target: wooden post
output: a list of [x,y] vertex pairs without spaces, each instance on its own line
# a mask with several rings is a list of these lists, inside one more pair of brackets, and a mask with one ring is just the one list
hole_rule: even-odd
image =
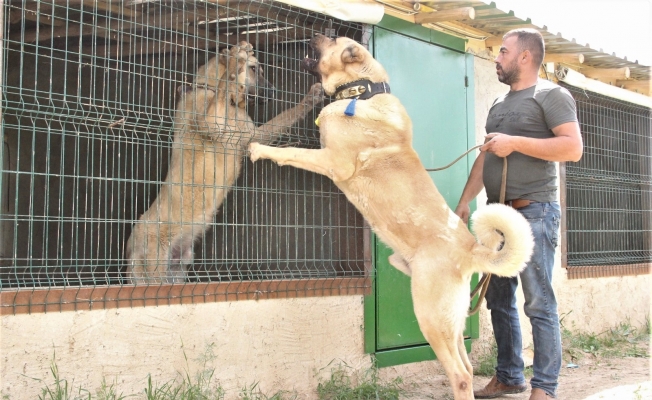
[[599,80],[605,82],[615,82],[618,80],[624,80],[630,78],[630,71],[628,67],[619,68],[611,69],[601,69],[589,67],[581,67],[581,73],[590,78]]
[[616,86],[641,93],[648,95],[652,92],[652,82],[649,80],[616,80]]
[[584,54],[556,53],[549,53],[545,55],[544,62],[549,63],[547,62],[570,64],[584,64]]
[[452,9],[426,13],[422,12],[415,15],[415,23],[418,24],[434,23],[438,22],[455,21],[473,19],[475,18],[475,11],[473,7],[462,7],[464,8]]
[[489,48],[492,48],[496,46],[501,46],[502,44],[502,36],[494,36],[487,38],[485,41],[485,46]]

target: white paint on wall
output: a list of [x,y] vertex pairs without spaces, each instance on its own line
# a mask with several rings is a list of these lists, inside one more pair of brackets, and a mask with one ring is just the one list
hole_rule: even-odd
[[[49,370],[52,360],[56,361],[61,377],[90,390],[99,388],[104,377],[108,383],[115,381],[123,394],[142,393],[147,384],[147,377],[150,373],[153,381],[162,384],[179,377],[179,373],[189,372],[193,375],[206,369],[214,369],[221,386],[235,399],[241,388],[259,381],[261,390],[273,393],[277,390],[296,390],[307,398],[315,397],[319,370],[323,369],[322,376],[331,371],[329,366],[345,361],[350,367],[369,368],[370,358],[363,353],[363,308],[361,296],[348,296],[203,304],[7,316],[2,316],[1,359],[2,393],[13,399],[34,399],[46,384],[54,382]],[[204,366],[201,359],[210,358]]]

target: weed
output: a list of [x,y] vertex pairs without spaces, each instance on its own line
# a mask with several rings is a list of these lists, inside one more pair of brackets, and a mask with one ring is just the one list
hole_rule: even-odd
[[320,400],[356,400],[379,399],[387,400],[398,399],[403,390],[400,385],[403,383],[400,376],[389,382],[382,382],[378,376],[378,369],[374,367],[362,372],[348,372],[345,368],[351,368],[347,366],[340,365],[331,370],[331,375],[329,380],[325,382],[319,382],[317,390],[318,396]]
[[151,374],[148,378],[148,384],[145,392],[147,400],[223,400],[225,394],[223,389],[217,384],[213,383],[214,369],[208,368],[207,363],[215,359],[213,348],[213,344],[207,345],[203,354],[198,357],[195,361],[201,363],[201,368],[194,378],[190,374],[189,360],[182,342],[183,355],[186,363],[185,373],[180,375],[182,381],[178,383],[176,379],[165,383],[159,386],[154,386],[152,383]]
[[239,397],[243,400],[293,400],[297,398],[297,395],[291,392],[285,391],[280,391],[271,396],[271,397],[262,392],[262,391],[259,387],[259,383],[257,382],[249,386],[242,388]]
[[91,399],[91,393],[84,389],[78,388],[77,392],[75,395],[73,383],[69,384],[67,380],[60,378],[58,367],[53,357],[50,369],[54,379],[53,388],[49,385],[42,389],[41,395],[37,396],[39,400],[78,400]]
[[571,362],[581,359],[587,355],[597,358],[638,357],[649,357],[648,349],[649,347],[649,321],[646,321],[646,325],[639,329],[635,328],[628,322],[623,322],[612,328],[598,334],[580,331],[573,332],[563,326],[562,330],[562,339],[565,356]]
[[123,400],[127,398],[121,394],[123,393],[117,394],[116,390],[116,383],[115,381],[110,385],[107,384],[105,379],[103,379],[102,383],[96,394],[96,400]]
[[493,376],[495,373],[495,367],[497,363],[497,346],[494,340],[491,347],[488,352],[481,354],[478,359],[478,366],[474,370],[474,375],[479,376]]

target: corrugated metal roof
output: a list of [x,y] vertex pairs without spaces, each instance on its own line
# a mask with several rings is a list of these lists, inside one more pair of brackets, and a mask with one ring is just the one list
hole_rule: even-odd
[[[650,80],[652,73],[650,66],[641,65],[636,60],[632,61],[619,57],[615,53],[609,54],[600,49],[577,43],[574,39],[565,38],[562,33],[549,32],[547,26],[537,26],[533,24],[530,18],[522,19],[515,16],[513,11],[505,11],[498,9],[495,2],[471,1],[419,1],[423,5],[439,11],[467,7],[473,7],[475,11],[475,19],[468,19],[450,24],[438,24],[444,27],[470,27],[469,33],[473,36],[485,36],[489,42],[500,40],[505,32],[517,28],[534,28],[541,32],[545,40],[547,54],[571,54],[580,53],[584,55],[585,59],[583,67],[605,68],[618,68],[629,67],[631,74],[631,78],[637,80]],[[401,3],[405,6],[409,2],[383,1],[378,1],[382,3]],[[407,7],[402,10],[409,10]]]

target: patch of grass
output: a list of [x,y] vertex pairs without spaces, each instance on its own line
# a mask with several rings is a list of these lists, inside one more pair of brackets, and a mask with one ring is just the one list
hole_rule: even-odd
[[649,321],[641,328],[635,328],[628,322],[623,322],[612,328],[600,333],[595,333],[580,331],[572,331],[562,326],[562,345],[566,361],[574,362],[588,356],[596,358],[648,357],[649,357]]
[[53,360],[50,367],[50,370],[55,382],[51,385],[47,385],[42,389],[41,393],[38,397],[39,400],[78,400],[91,399],[91,393],[88,391],[79,387],[75,394],[74,385],[74,381],[70,383],[65,379],[60,378],[57,363]]
[[297,399],[297,395],[291,392],[287,391],[280,391],[271,396],[268,395],[262,392],[259,386],[258,382],[257,382],[247,387],[243,388],[242,387],[239,397],[244,400],[293,400]]
[[490,349],[478,357],[478,366],[474,368],[474,375],[479,376],[485,376],[492,377],[495,373],[495,367],[497,363],[497,346],[494,340]]
[[148,384],[145,393],[147,400],[224,400],[224,391],[220,385],[213,382],[213,378],[215,370],[207,367],[207,363],[215,358],[213,350],[213,344],[209,344],[206,348],[203,354],[195,360],[201,364],[201,369],[193,378],[189,371],[189,361],[184,348],[183,353],[186,363],[186,369],[179,383],[176,379],[165,383],[159,386],[152,383],[151,375],[148,376]]
[[109,386],[104,378],[100,387],[96,393],[96,400],[123,400],[128,398],[121,393],[117,394],[116,383],[115,381],[111,384]]
[[187,373],[179,383],[175,380],[158,385],[154,385],[150,376],[148,376],[148,383],[147,387],[144,391],[147,400],[224,400],[224,390],[218,385],[211,384],[212,378],[212,371],[209,373],[200,373],[194,382]]
[[[154,382],[150,374],[147,378],[147,385],[140,395],[133,394],[126,396],[118,392],[116,381],[108,385],[105,379],[94,395],[88,390],[80,387],[76,388],[65,379],[61,379],[56,360],[56,353],[51,364],[50,370],[54,379],[53,383],[45,386],[37,399],[42,400],[124,400],[128,398],[142,398],[143,393],[146,400],[225,400],[225,391],[214,378],[215,369],[208,367],[208,363],[216,358],[213,352],[212,344],[194,361],[199,364],[199,372],[193,376],[190,372],[189,360],[184,349],[183,353],[186,363],[185,373],[179,373],[179,377],[163,384]],[[258,382],[243,388],[237,397],[243,400],[296,400],[298,395],[289,391],[280,391],[272,395],[267,395],[261,391]],[[9,400],[8,395],[2,395],[3,400]]]
[[397,400],[404,391],[401,387],[402,379],[398,377],[389,382],[381,382],[379,377],[377,368],[373,367],[365,371],[354,371],[349,367],[345,365],[339,365],[331,370],[331,375],[328,381],[323,382],[319,382],[317,390],[318,396],[320,400],[369,400],[374,399],[393,400]]

